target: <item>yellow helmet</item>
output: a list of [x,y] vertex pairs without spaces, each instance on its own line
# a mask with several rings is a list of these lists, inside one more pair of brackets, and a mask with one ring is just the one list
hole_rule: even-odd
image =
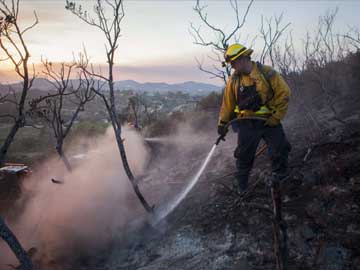
[[227,63],[229,63],[234,60],[241,56],[247,56],[251,55],[253,51],[252,49],[248,49],[244,46],[240,44],[233,44],[229,46],[224,55],[225,61]]

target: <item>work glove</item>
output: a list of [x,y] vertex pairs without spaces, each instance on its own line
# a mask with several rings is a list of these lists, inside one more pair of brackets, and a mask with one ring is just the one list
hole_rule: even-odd
[[273,116],[272,116],[268,118],[265,123],[265,126],[274,127],[278,126],[280,124],[280,120],[276,118]]
[[227,133],[229,130],[227,126],[223,125],[218,125],[218,134],[223,137],[225,137]]

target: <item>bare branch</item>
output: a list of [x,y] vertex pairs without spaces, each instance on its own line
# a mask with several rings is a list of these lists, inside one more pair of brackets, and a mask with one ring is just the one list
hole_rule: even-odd
[[196,57],[195,59],[197,63],[198,69],[208,74],[212,75],[211,78],[219,78],[226,82],[226,74],[221,70],[217,70],[217,72],[214,72],[210,70],[208,70],[203,67],[203,63],[201,63]]
[[[123,165],[125,171],[135,192],[147,212],[152,212],[152,207],[148,204],[138,188],[137,182],[132,172],[128,163],[126,153],[121,135],[121,125],[115,101],[114,90],[114,78],[113,71],[116,52],[119,44],[119,40],[121,32],[121,23],[125,15],[122,0],[103,0],[98,0],[96,5],[94,7],[94,13],[97,20],[92,18],[86,13],[81,10],[81,6],[77,7],[74,1],[67,1],[66,8],[69,10],[84,22],[99,29],[104,35],[106,42],[105,46],[106,58],[108,66],[108,75],[104,76],[94,71],[93,66],[89,64],[87,57],[79,65],[86,74],[91,77],[95,77],[100,79],[107,83],[109,88],[109,98],[100,92],[100,88],[91,87],[92,91],[100,96],[103,100],[106,107],[114,130],[119,152]],[[105,9],[110,9],[113,13],[107,17],[105,13]]]
[[[23,37],[23,34],[34,27],[38,23],[35,23],[21,31],[18,21],[19,7],[19,0],[12,0],[8,7],[6,0],[0,0],[0,14],[2,14],[0,21],[0,48],[5,54],[7,58],[12,64],[16,73],[22,78],[22,89],[19,95],[19,102],[14,94],[13,102],[16,101],[16,108],[17,110],[13,125],[8,135],[0,148],[0,165],[3,163],[8,150],[18,130],[24,126],[26,117],[25,106],[26,96],[32,85],[34,77],[29,76],[29,68],[28,63],[30,56],[26,43]],[[34,21],[37,22],[37,16]]]
[[[102,31],[104,31],[102,27],[102,25],[98,25],[95,21],[95,19],[91,17],[89,17],[87,13],[83,13],[81,4],[78,7],[74,1],[69,1],[67,0],[65,8],[70,11],[81,20],[86,23],[90,25],[98,28]],[[94,10],[96,11],[96,9],[94,6]]]
[[[274,49],[276,45],[277,42],[284,32],[290,25],[290,23],[288,23],[284,26],[282,26],[283,14],[279,15],[281,16],[276,16],[268,18],[265,19],[266,22],[264,22],[264,18],[262,15],[261,19],[261,23],[260,34],[263,40],[264,44],[261,54],[260,58],[260,62],[263,63],[265,62],[268,56],[270,61],[273,66],[274,66],[275,61],[274,56]],[[273,21],[274,19],[274,23],[273,25]]]
[[206,6],[201,6],[200,4],[200,0],[197,0],[196,4],[194,8],[194,11],[199,15],[200,19],[204,22],[206,26],[216,32],[220,35],[222,40],[225,38],[225,34],[224,33],[221,29],[210,23],[209,22],[207,17],[207,13],[204,12],[204,11],[206,8]]
[[[13,124],[9,132],[0,147],[0,166],[4,163],[6,155],[19,129],[24,126],[26,114],[24,111],[25,101],[28,91],[32,87],[29,83],[28,66],[28,60],[30,56],[25,42],[23,39],[23,34],[18,25],[19,1],[12,0],[9,8],[5,0],[0,0],[0,12],[4,17],[0,17],[0,47],[5,53],[10,61],[13,65],[16,72],[22,79],[22,90],[20,94],[20,101],[16,104],[17,112],[13,115],[8,114],[3,116],[13,118]],[[30,258],[16,237],[8,227],[0,216],[0,236],[9,246],[21,264],[21,269],[34,269]],[[13,35],[21,42],[18,44],[13,42]],[[12,27],[15,31],[10,31]],[[14,54],[9,52],[14,50]],[[21,68],[23,72],[19,72]]]
[[36,12],[34,10],[34,14],[35,20],[33,24],[25,28],[21,33],[21,35],[23,35],[28,31],[35,27],[39,22]]
[[[85,104],[93,99],[95,95],[90,89],[94,83],[93,79],[88,77],[84,71],[84,70],[79,67],[80,72],[78,72],[78,85],[75,89],[70,81],[73,71],[76,66],[76,62],[66,63],[62,63],[56,68],[50,61],[42,59],[44,69],[43,73],[48,77],[48,82],[51,83],[56,91],[56,93],[40,97],[31,101],[30,106],[32,110],[31,115],[43,120],[52,128],[56,142],[56,149],[59,155],[64,162],[68,170],[72,169],[63,151],[63,146],[64,142],[80,112],[84,110]],[[76,107],[74,111],[71,115],[68,123],[65,123],[63,105],[66,98],[74,98]]]
[[350,44],[356,48],[358,51],[360,48],[360,29],[354,27],[350,27],[348,32],[346,34],[342,35],[341,36],[346,39],[350,41]]
[[193,36],[194,40],[193,44],[204,46],[212,46],[216,49],[222,51],[224,50],[221,46],[216,43],[212,42],[206,42],[203,38],[200,33],[200,27],[196,29],[194,25],[191,22],[190,27],[192,31],[189,31],[189,33]]
[[[228,35],[219,27],[209,22],[208,15],[206,11],[207,6],[200,4],[200,0],[197,0],[195,5],[194,10],[206,28],[212,32],[217,39],[208,41],[207,41],[201,33],[201,27],[195,27],[193,23],[190,23],[190,27],[189,32],[193,39],[193,43],[201,46],[208,47],[215,51],[219,54],[223,55],[229,45],[230,40],[234,39],[236,42],[240,36],[237,36],[238,33],[245,24],[248,15],[251,7],[253,3],[253,0],[250,0],[245,11],[245,12],[241,18],[240,17],[238,2],[237,0],[229,0],[230,5],[235,15],[235,26]],[[228,76],[230,76],[230,71],[229,67],[222,65],[222,59],[216,57],[217,60],[211,58],[215,64],[212,66],[215,71],[211,71],[202,67],[204,66],[198,62],[198,68],[202,71],[209,74],[213,75],[212,79],[213,78],[220,78],[226,83]]]
[[[235,3],[235,5],[233,5],[233,8],[235,12],[237,20],[237,25],[232,32],[223,42],[223,44],[227,44],[232,37],[243,27],[246,21],[247,16],[249,12],[254,0],[251,0],[248,5],[245,13],[242,18],[242,22],[240,24],[239,15],[237,1],[238,0],[233,0]],[[231,1],[230,1],[231,3],[233,2]]]

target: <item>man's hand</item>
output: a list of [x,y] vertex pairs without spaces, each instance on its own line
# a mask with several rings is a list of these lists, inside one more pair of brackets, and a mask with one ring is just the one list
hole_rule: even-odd
[[280,124],[280,120],[272,116],[268,118],[265,123],[265,126],[274,127],[278,126]]
[[223,137],[225,137],[227,133],[229,130],[227,126],[225,125],[218,125],[218,134]]

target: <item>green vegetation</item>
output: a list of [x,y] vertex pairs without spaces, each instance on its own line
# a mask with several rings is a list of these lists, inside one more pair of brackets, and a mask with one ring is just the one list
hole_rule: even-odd
[[[14,141],[9,150],[9,153],[6,160],[8,162],[23,163],[29,165],[33,165],[42,161],[47,158],[49,154],[55,154],[55,143],[52,132],[49,128],[45,127],[40,128],[27,127],[20,129],[14,140]],[[103,122],[87,121],[83,121],[75,124],[72,131],[69,135],[69,138],[66,139],[66,143],[71,144],[71,142],[81,137],[94,138],[104,134],[109,124]],[[9,131],[10,126],[3,126],[0,129],[0,145],[4,140]]]
[[152,121],[147,125],[144,127],[142,132],[146,138],[147,137],[167,136],[173,134],[174,134],[178,131],[179,125],[180,123],[184,123],[186,121],[186,117],[185,113],[179,112],[175,112],[171,114],[163,114],[160,119]]
[[221,104],[222,98],[222,93],[216,92],[211,92],[209,95],[203,98],[198,102],[197,107],[198,110],[206,110],[204,111],[213,110],[218,110]]
[[76,137],[80,136],[87,137],[94,137],[99,136],[104,134],[106,130],[109,126],[109,123],[101,122],[96,122],[88,120],[84,121],[82,121],[75,124],[69,136],[70,137]]
[[[15,137],[14,141],[10,147],[6,160],[8,162],[13,162],[29,164],[33,164],[44,159],[52,150],[52,147],[50,130],[44,127],[40,129],[38,129],[31,127],[25,127],[20,129]],[[6,137],[11,127],[3,125],[0,129],[0,144],[2,144]]]

